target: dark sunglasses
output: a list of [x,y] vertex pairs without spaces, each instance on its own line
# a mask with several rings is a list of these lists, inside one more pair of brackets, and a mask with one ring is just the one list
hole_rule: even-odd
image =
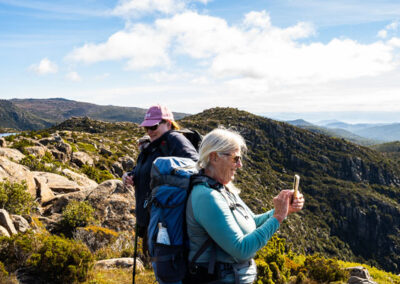
[[232,157],[232,159],[236,165],[239,161],[242,161],[242,157],[240,156],[232,156],[231,154],[225,153],[221,153],[222,155]]
[[145,131],[149,130],[154,131],[158,128],[160,124],[165,123],[165,121],[163,120],[158,123],[154,125],[149,127],[145,126],[144,128],[147,130]]

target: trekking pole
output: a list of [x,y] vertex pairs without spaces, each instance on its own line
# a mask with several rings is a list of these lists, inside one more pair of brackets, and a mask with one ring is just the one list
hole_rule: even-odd
[[138,234],[138,226],[139,225],[135,224],[135,237],[134,250],[133,269],[133,278],[132,283],[135,284],[136,267],[137,250]]

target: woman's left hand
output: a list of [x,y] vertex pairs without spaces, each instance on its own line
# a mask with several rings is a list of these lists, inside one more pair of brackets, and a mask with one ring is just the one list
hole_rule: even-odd
[[296,198],[294,198],[294,195],[292,201],[289,205],[289,210],[288,215],[292,213],[298,212],[299,211],[303,208],[305,200],[304,199],[304,195],[299,192]]

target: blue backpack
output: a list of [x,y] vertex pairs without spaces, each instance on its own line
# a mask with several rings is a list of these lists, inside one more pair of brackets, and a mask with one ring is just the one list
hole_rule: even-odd
[[[189,241],[187,236],[186,227],[186,203],[193,185],[203,182],[207,178],[203,176],[197,175],[196,163],[190,159],[177,157],[160,157],[154,161],[151,172],[151,180],[150,187],[152,191],[148,206],[150,206],[150,220],[148,228],[148,247],[152,262],[156,264],[154,270],[156,277],[165,282],[176,282],[184,279],[189,265],[188,260]],[[193,263],[208,246],[212,244],[211,237],[203,245],[192,261]],[[159,235],[166,227],[168,242],[160,241]]]

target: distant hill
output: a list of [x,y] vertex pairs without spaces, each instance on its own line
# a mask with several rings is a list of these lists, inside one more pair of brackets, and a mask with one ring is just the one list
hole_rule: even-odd
[[321,121],[316,124],[325,128],[334,129],[341,129],[349,131],[358,136],[369,139],[376,142],[375,144],[387,141],[387,142],[392,141],[400,140],[400,123],[395,123],[389,124],[379,123],[375,124],[367,123],[351,124],[335,120],[333,121]]
[[4,100],[0,100],[0,128],[4,131],[11,131],[12,129],[17,130],[33,130],[42,129],[48,127],[52,125],[52,123],[44,119],[22,109],[17,106],[10,101]]
[[[338,138],[342,138],[350,142],[365,146],[377,144],[383,142],[380,140],[375,140],[366,138],[355,134],[347,130],[340,128],[330,128],[316,125],[301,119],[296,120],[286,121],[288,123],[295,126],[311,131],[315,133],[323,134],[328,136]],[[336,125],[344,123],[336,121],[334,122],[330,121],[326,121],[326,125],[333,125],[333,123]]]
[[[42,129],[62,122],[72,117],[89,117],[96,120],[100,120],[108,122],[129,122],[140,123],[143,119],[147,109],[132,107],[122,107],[109,105],[105,106],[59,98],[53,98],[51,99],[22,99],[0,100],[0,130],[3,129],[3,131],[34,130]],[[189,114],[173,112],[176,120],[181,119]]]

